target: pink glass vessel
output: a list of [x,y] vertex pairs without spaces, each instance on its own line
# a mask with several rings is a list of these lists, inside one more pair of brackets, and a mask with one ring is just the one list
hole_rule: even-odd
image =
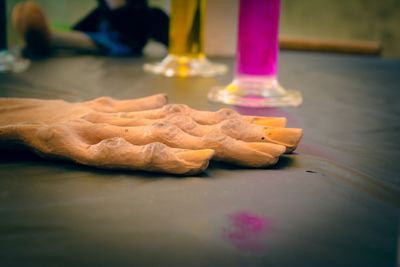
[[227,86],[214,88],[209,92],[208,97],[212,101],[241,106],[257,107],[292,106],[297,106],[301,104],[302,100],[301,94],[297,91],[288,91],[281,87],[277,79],[278,63],[279,42],[278,38],[280,10],[280,0],[240,0],[239,13],[238,38],[236,64],[236,72],[234,80]]

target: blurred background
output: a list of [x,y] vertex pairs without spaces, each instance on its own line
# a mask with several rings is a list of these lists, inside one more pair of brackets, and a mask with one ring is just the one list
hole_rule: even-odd
[[[328,40],[332,42],[340,41],[363,43],[375,45],[380,47],[379,55],[385,58],[400,58],[400,0],[381,0],[377,1],[363,0],[309,0],[305,1],[299,0],[282,0],[281,27],[281,37],[294,38],[301,41],[314,40]],[[235,54],[238,0],[215,0],[207,2],[206,37],[206,54],[213,56],[231,56]],[[51,22],[52,27],[58,30],[66,30],[96,6],[96,0],[36,0],[45,10]],[[6,7],[9,47],[18,43],[16,35],[10,29],[10,16],[12,7],[21,0],[6,0]],[[149,0],[150,5],[160,7],[168,12],[168,0]],[[149,53],[153,51],[159,53],[163,48],[150,42],[145,51]]]

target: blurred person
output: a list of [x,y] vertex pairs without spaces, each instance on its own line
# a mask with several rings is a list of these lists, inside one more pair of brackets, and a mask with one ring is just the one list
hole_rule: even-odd
[[26,46],[24,52],[28,57],[43,56],[50,55],[54,49],[71,49],[82,52],[103,54],[115,56],[136,55],[141,55],[143,49],[150,38],[168,47],[168,32],[169,18],[163,11],[157,8],[152,8],[148,6],[147,0],[98,0],[98,6],[76,24],[70,32],[58,32],[50,29],[49,22],[40,6],[31,1],[23,2],[16,5],[13,10],[12,17],[12,23],[19,36],[25,41]]

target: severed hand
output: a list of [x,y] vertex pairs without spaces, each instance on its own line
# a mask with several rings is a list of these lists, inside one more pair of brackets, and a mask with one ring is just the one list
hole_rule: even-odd
[[179,174],[191,174],[200,172],[206,168],[210,159],[213,159],[250,167],[267,167],[276,163],[280,155],[291,152],[296,148],[302,136],[302,129],[285,128],[286,118],[278,118],[243,116],[230,109],[222,109],[216,112],[199,111],[182,104],[167,104],[166,95],[161,94],[148,97],[130,100],[116,100],[104,97],[82,103],[71,103],[60,100],[47,100],[6,98],[0,99],[0,140],[4,143],[15,142],[22,143],[44,157],[66,159],[83,164],[105,168],[115,168],[163,172]]

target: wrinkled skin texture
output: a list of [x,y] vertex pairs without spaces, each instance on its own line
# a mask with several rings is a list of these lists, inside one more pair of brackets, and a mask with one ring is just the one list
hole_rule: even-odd
[[192,174],[200,172],[207,168],[209,160],[213,159],[250,167],[267,167],[276,163],[280,155],[293,151],[297,146],[302,136],[302,129],[284,128],[287,121],[283,118],[275,118],[243,116],[230,109],[222,109],[216,112],[199,111],[182,104],[167,104],[167,97],[161,94],[144,98],[128,100],[116,100],[104,97],[82,103],[71,103],[60,100],[51,100],[0,98],[0,140],[2,144],[21,143],[46,158],[55,158],[71,160],[81,164],[105,168],[115,168],[163,172],[177,174]]

